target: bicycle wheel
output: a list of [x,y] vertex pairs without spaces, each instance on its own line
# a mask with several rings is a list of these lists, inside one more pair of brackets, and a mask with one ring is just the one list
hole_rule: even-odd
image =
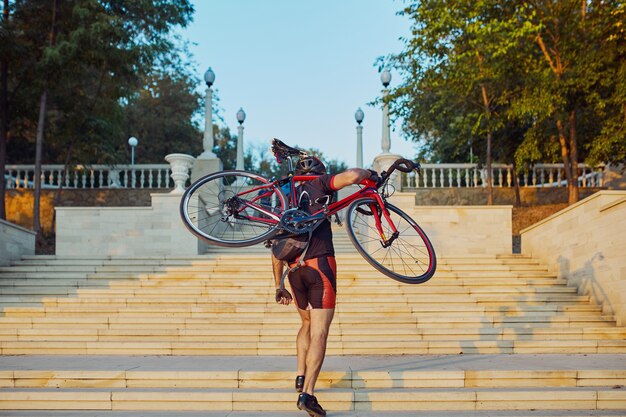
[[280,216],[287,206],[286,198],[282,190],[263,177],[250,172],[230,170],[207,175],[194,183],[184,192],[180,206],[180,213],[184,223],[193,234],[211,244],[228,247],[243,247],[257,244],[273,237],[279,229]]
[[[390,239],[393,235],[393,229],[385,216],[376,200],[372,198],[362,198],[355,201],[349,206],[346,217],[348,235],[358,252],[375,268],[382,273],[393,279],[404,283],[419,284],[428,281],[436,271],[436,255],[431,243],[426,235],[416,222],[400,209],[390,204],[386,204],[389,216],[398,233],[395,239]],[[377,224],[376,218],[380,218],[380,227],[386,239],[393,240],[388,246],[384,246]]]

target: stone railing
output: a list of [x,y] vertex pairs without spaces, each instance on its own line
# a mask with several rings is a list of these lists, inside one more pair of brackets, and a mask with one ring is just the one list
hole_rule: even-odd
[[[481,168],[476,164],[425,164],[421,165],[421,174],[413,172],[402,175],[402,190],[408,190],[418,188],[426,188],[461,187],[466,188],[487,186],[487,169]],[[530,169],[524,171],[517,176],[519,185],[523,187],[566,187],[567,185],[563,168],[563,164],[536,164]],[[580,187],[602,187],[604,179],[604,166],[593,168],[585,164],[578,164],[578,182]],[[497,164],[492,164],[492,184],[496,187],[513,187],[513,165]]]
[[[174,182],[171,178],[171,166],[167,164],[154,164],[150,165],[107,165],[75,166],[64,171],[64,165],[42,165],[42,188],[58,188],[61,183],[63,188],[77,189],[84,188],[163,188],[168,189],[174,187]],[[409,190],[417,188],[469,187],[485,187],[487,183],[487,171],[476,164],[422,164],[421,174],[402,174],[402,190]],[[537,164],[529,170],[524,171],[518,175],[519,185],[525,187],[567,187],[562,164]],[[34,165],[6,165],[5,175],[8,188],[33,188]],[[578,164],[579,175],[578,179],[580,187],[602,187],[604,180],[604,166],[593,168],[584,164]],[[497,187],[512,187],[512,165],[492,164],[492,184]]]
[[[102,188],[141,188],[168,189],[174,187],[174,182],[171,178],[171,166],[167,164],[148,164],[144,165],[78,165],[67,169],[62,165],[42,165],[42,188],[58,188],[61,184],[63,188],[73,189]],[[34,188],[34,165],[7,165],[5,169],[5,176],[7,183],[7,188]]]

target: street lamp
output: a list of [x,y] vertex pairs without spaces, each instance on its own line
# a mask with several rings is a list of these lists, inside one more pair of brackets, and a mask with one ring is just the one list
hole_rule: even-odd
[[198,157],[201,159],[211,159],[216,157],[212,150],[214,146],[214,141],[212,119],[212,95],[213,93],[212,86],[215,80],[215,74],[210,67],[204,74],[204,80],[207,86],[206,95],[205,124],[203,139],[203,153]]
[[359,107],[355,113],[355,119],[357,123],[357,128],[356,126],[357,134],[357,168],[363,168],[363,154],[362,137],[363,127],[361,124],[364,119],[364,112]]
[[391,79],[391,74],[388,70],[384,70],[381,74],[380,78],[384,88],[383,88],[382,92],[383,96],[383,118],[382,133],[381,146],[383,153],[389,153],[390,147],[390,137],[389,114],[389,108],[387,98],[389,91],[387,88],[389,86]]
[[245,120],[246,116],[245,111],[241,108],[236,112],[236,117],[239,124],[238,129],[237,147],[237,151],[236,170],[244,170],[244,155],[243,146],[244,148],[243,133],[244,129],[243,124]]
[[138,139],[134,137],[130,137],[128,140],[128,143],[131,147],[131,165],[134,165],[134,150],[135,148],[138,144]]

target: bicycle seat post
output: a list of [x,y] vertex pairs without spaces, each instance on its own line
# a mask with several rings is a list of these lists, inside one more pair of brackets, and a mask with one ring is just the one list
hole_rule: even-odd
[[288,170],[290,175],[293,174],[294,170],[292,156],[290,155],[289,154],[286,158],[288,163]]

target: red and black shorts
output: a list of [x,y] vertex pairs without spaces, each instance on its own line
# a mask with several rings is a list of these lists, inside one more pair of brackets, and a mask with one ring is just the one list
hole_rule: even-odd
[[335,308],[336,300],[336,265],[335,258],[331,256],[323,256],[316,258],[308,259],[301,267],[289,274],[289,281],[295,300],[296,306],[302,310],[311,309],[330,309]]

